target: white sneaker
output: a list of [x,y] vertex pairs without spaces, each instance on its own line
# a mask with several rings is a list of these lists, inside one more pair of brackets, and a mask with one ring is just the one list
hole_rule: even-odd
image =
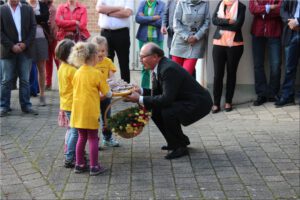
[[117,140],[116,140],[112,137],[111,136],[110,140],[106,141],[108,140],[103,139],[102,142],[103,146],[112,147],[119,147],[120,146]]

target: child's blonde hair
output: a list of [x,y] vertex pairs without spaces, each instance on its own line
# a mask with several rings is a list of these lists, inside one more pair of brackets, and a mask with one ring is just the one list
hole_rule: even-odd
[[71,53],[68,60],[69,62],[77,66],[80,66],[86,63],[91,59],[92,59],[94,54],[97,54],[97,47],[94,43],[88,42],[79,42],[75,44],[75,45],[72,49]]
[[105,37],[101,36],[94,36],[91,40],[91,42],[96,44],[99,45],[106,45],[107,48],[108,42],[107,44],[107,39]]

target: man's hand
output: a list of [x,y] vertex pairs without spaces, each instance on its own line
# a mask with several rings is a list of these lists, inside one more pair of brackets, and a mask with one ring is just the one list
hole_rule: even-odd
[[132,88],[133,92],[138,92],[136,93],[141,94],[142,93],[141,88],[137,85],[133,84],[133,90]]
[[16,44],[12,47],[12,51],[17,54],[22,52],[22,51],[21,47],[17,44]]
[[144,13],[140,12],[139,15],[140,16],[145,16]]
[[134,103],[139,102],[139,100],[140,94],[134,91],[131,93],[131,95],[126,96],[125,100],[127,101],[134,102]]
[[297,19],[288,19],[288,25],[291,30],[296,30],[297,26],[298,26]]
[[21,49],[23,52],[26,48],[26,44],[24,43],[17,43],[18,45]]
[[161,29],[161,33],[165,35],[167,34],[167,28],[164,26],[162,26]]

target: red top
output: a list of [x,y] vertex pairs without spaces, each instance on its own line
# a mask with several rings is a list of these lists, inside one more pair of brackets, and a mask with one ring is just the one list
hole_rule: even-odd
[[[282,32],[282,23],[280,15],[280,7],[282,3],[282,0],[250,0],[249,3],[249,8],[250,12],[254,15],[253,21],[251,29],[251,34],[256,36],[259,37],[280,37]],[[279,6],[272,10],[271,9],[269,13],[266,12],[266,6],[265,8],[266,3],[270,5],[275,4]]]
[[56,23],[58,27],[57,38],[57,40],[63,40],[67,32],[75,32],[76,30],[76,21],[79,21],[79,28],[80,32],[85,38],[89,38],[90,34],[87,29],[87,11],[86,7],[81,4],[77,2],[76,1],[76,6],[72,13],[71,11],[68,2],[64,4],[60,4],[57,9],[55,20]]

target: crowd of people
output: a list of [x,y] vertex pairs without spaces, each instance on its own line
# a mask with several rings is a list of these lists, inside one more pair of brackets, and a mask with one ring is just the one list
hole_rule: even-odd
[[[0,7],[1,39],[0,61],[1,67],[1,118],[11,113],[10,101],[11,92],[18,76],[19,80],[19,96],[21,108],[24,113],[38,115],[37,111],[33,109],[30,100],[30,72],[36,65],[40,98],[40,106],[47,106],[45,91],[52,88],[52,80],[53,62],[57,66],[60,98],[60,108],[71,123],[65,138],[65,168],[75,167],[75,173],[81,173],[90,169],[90,175],[97,175],[104,172],[105,168],[99,164],[98,157],[99,140],[98,133],[100,115],[103,119],[104,112],[110,103],[112,93],[106,81],[108,78],[112,78],[117,69],[113,62],[116,53],[119,62],[121,78],[129,83],[130,79],[129,61],[130,45],[130,17],[134,14],[133,1],[121,0],[98,0],[96,6],[99,17],[100,36],[91,37],[87,27],[88,22],[86,6],[76,0],[67,0],[56,8],[51,0],[29,0],[25,1],[9,0]],[[187,126],[207,115],[210,111],[214,114],[221,111],[221,101],[224,75],[226,70],[226,89],[224,110],[229,113],[233,108],[232,101],[235,89],[238,66],[244,50],[244,43],[241,29],[245,20],[246,6],[238,0],[220,0],[212,14],[209,11],[209,1],[197,0],[168,0],[166,4],[161,0],[142,0],[135,14],[135,20],[139,25],[136,35],[140,49],[140,60],[143,66],[141,74],[141,87],[136,87],[126,100],[140,103],[152,111],[152,118],[168,143],[161,149],[171,151],[165,156],[166,160],[188,155],[189,138],[182,132],[181,125]],[[253,106],[259,106],[268,101],[275,102],[276,107],[286,106],[294,103],[296,74],[300,56],[300,0],[249,0],[249,9],[254,18],[251,29],[256,99]],[[207,42],[213,45],[212,53],[214,66],[213,101],[208,91],[194,79],[196,60],[204,57]],[[113,137],[111,132],[103,128],[103,145],[116,147],[120,144]],[[282,45],[285,53],[284,61],[285,73],[283,84],[280,92],[281,63]],[[169,58],[164,57],[163,46],[164,35],[168,35]],[[270,68],[270,77],[266,78],[264,54],[267,49]],[[217,27],[211,42],[207,41],[210,22]],[[84,151],[87,140],[89,141],[90,167],[84,159]]]

